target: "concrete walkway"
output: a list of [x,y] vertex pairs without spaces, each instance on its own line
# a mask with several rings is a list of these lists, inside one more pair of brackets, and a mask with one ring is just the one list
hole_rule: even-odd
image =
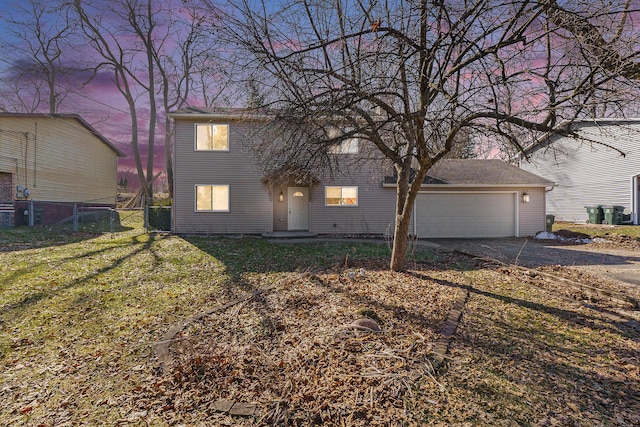
[[[285,238],[275,236],[272,238],[268,238],[268,241],[272,243],[283,244],[308,244],[329,242],[350,243],[367,243],[379,245],[387,245],[391,243],[382,238],[357,238],[335,237],[321,236],[311,237],[293,238],[289,236]],[[437,243],[420,239],[417,243],[418,246],[424,248],[436,249],[442,247]]]

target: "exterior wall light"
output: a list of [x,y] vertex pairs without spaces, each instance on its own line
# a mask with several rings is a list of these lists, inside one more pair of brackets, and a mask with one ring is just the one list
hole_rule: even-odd
[[522,202],[525,203],[529,203],[530,201],[530,196],[528,192],[526,190],[522,195]]
[[282,189],[279,194],[279,200],[280,202],[284,202],[284,195],[282,191]]

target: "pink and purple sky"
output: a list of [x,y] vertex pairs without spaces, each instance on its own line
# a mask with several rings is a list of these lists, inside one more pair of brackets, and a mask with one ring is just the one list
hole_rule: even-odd
[[[0,108],[9,112],[49,112],[46,84],[28,69],[34,62],[33,52],[38,43],[32,29],[37,21],[47,36],[64,29],[63,14],[52,9],[64,2],[60,1],[34,0],[2,0],[0,11]],[[104,60],[78,32],[69,39],[69,45],[63,46],[60,64],[67,70],[67,74],[61,73],[58,79],[61,88],[66,86],[70,90],[57,107],[57,113],[77,113],[129,156],[119,160],[119,170],[124,171],[136,171],[131,146],[131,116],[127,102],[116,85],[114,71],[109,67],[102,68],[87,84],[87,78],[90,74],[86,69]],[[164,40],[162,54],[168,57],[181,53],[175,46],[193,21],[186,0],[157,0],[151,4],[159,10],[157,35]],[[140,43],[133,34],[130,27],[123,25],[121,18],[108,10],[114,3],[107,0],[93,0],[89,13],[101,14],[103,29],[111,32],[110,41],[116,41],[126,49],[138,47]],[[136,97],[136,108],[138,119],[140,152],[143,158],[143,168],[146,168],[149,104],[148,97],[138,85]],[[164,112],[158,99],[159,106],[154,151],[154,168],[156,172],[164,169]],[[148,69],[145,65],[144,57],[130,51],[126,54],[135,75],[143,81],[148,77]],[[193,91],[188,104],[202,106],[203,102]],[[40,96],[36,93],[40,85]]]

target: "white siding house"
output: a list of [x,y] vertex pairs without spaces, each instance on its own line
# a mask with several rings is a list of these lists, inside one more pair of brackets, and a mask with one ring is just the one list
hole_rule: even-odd
[[521,159],[520,168],[546,177],[556,182],[556,186],[547,196],[547,212],[556,216],[556,221],[585,222],[589,218],[585,206],[597,205],[624,206],[624,213],[629,215],[634,224],[639,224],[640,168],[640,119],[598,119],[587,121],[580,121],[572,124],[571,130],[575,131],[580,137],[551,136],[537,144],[527,151],[528,159]]

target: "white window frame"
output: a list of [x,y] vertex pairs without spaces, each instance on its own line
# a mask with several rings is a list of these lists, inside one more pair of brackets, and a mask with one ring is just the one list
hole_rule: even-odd
[[358,154],[359,152],[360,138],[352,137],[353,138],[348,138],[341,141],[333,145],[329,149],[329,153],[334,154]]
[[[359,203],[359,190],[358,186],[345,186],[334,185],[330,186],[325,186],[324,197],[324,205],[327,207],[358,207]],[[340,204],[327,204],[327,193],[329,189],[336,189],[340,189],[341,193],[340,200],[343,200],[342,193],[345,188],[355,189],[356,195],[355,200],[356,198],[356,203],[354,204],[338,203]]]
[[[194,184],[194,212],[230,212],[230,186],[225,184]],[[212,188],[217,187],[225,187],[227,192],[227,198],[226,202],[227,206],[226,209],[214,209],[213,203],[215,199],[211,195],[211,209],[198,209],[198,187],[208,187]]]
[[[196,123],[194,126],[194,151],[215,152],[228,152],[230,144],[229,137],[229,124],[202,123]],[[198,148],[198,127],[225,127],[227,135],[226,148],[224,149],[219,149],[213,148],[213,142],[210,149]]]

